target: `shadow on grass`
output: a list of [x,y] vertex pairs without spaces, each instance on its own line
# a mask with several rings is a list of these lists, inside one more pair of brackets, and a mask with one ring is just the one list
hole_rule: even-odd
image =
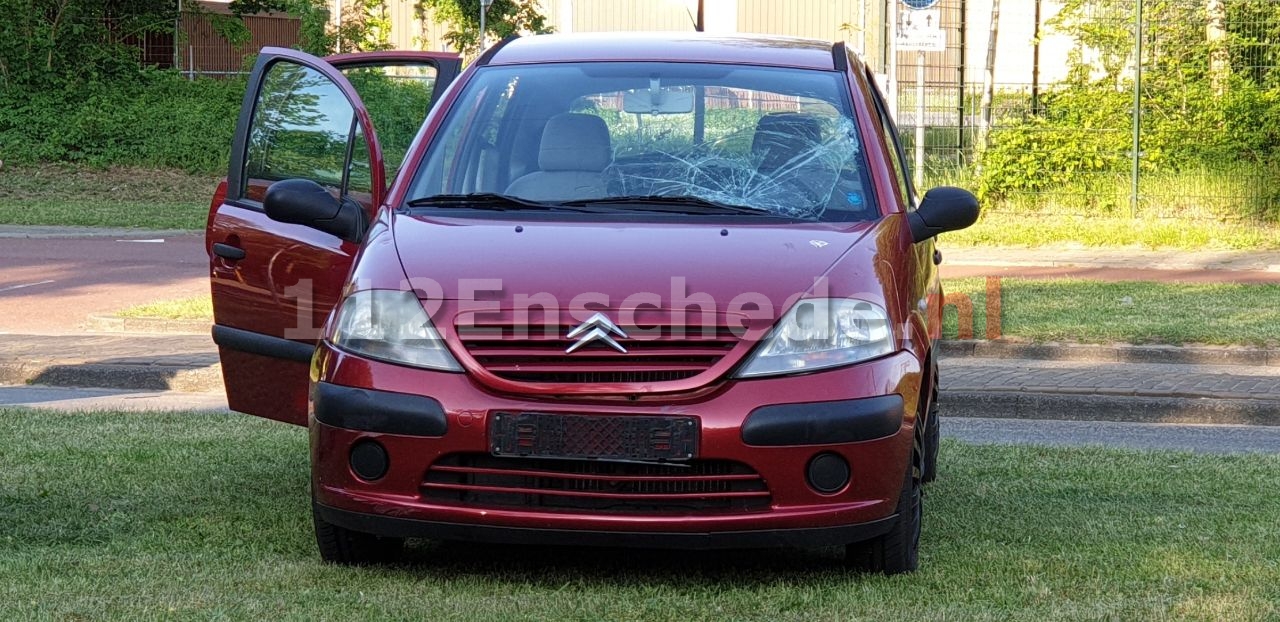
[[486,579],[501,576],[504,580],[548,587],[558,587],[568,580],[585,580],[595,583],[623,585],[685,585],[690,581],[733,584],[737,586],[774,583],[781,580],[791,581],[809,578],[848,576],[855,573],[843,564],[843,549],[835,547],[816,549],[784,548],[695,551],[683,550],[554,546],[512,546],[455,542],[411,541],[403,563],[391,567],[408,574],[439,573],[454,577],[468,576]]

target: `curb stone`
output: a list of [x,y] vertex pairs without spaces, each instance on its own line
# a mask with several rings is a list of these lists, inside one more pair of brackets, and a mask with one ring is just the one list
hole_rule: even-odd
[[0,362],[0,385],[41,385],[48,386],[162,391],[171,391],[188,393],[219,392],[223,390],[221,370],[219,364],[199,368],[151,365],[101,364],[55,364],[47,365]]
[[1263,425],[1280,427],[1280,401],[1240,399],[1118,396],[1051,393],[952,390],[942,390],[938,399],[944,422],[946,417],[1005,418],[1080,421],[1113,421],[1143,423]]
[[92,331],[103,332],[148,333],[175,334],[210,334],[212,323],[207,320],[178,320],[158,318],[138,317],[121,317],[110,315],[90,315],[85,326]]
[[1075,361],[1090,362],[1222,365],[1269,366],[1280,367],[1280,350],[1274,349],[1231,346],[1179,346],[1157,345],[1028,343],[997,340],[943,340],[939,343],[943,357],[963,357]]

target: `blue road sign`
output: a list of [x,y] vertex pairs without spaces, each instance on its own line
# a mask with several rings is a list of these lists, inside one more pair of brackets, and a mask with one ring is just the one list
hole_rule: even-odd
[[902,3],[908,8],[914,10],[920,10],[929,9],[937,5],[939,0],[902,0]]

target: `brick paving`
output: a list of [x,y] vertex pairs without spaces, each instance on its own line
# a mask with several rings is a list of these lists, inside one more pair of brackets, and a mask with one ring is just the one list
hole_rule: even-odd
[[0,361],[39,364],[45,363],[74,364],[92,363],[126,365],[150,365],[192,367],[205,367],[218,363],[216,348],[209,335],[74,334],[55,335],[0,334]]
[[130,389],[159,391],[210,392],[222,390],[221,375],[216,348],[208,335],[69,334],[65,335],[35,335],[0,333],[0,385],[19,385],[30,384],[56,386]]
[[945,391],[979,391],[1146,397],[1280,400],[1280,367],[1229,365],[1149,364],[1043,360],[961,358],[941,358],[940,367],[940,388]]

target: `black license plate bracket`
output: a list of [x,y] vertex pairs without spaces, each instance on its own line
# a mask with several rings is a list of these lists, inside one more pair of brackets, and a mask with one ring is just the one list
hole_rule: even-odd
[[492,416],[489,427],[490,453],[495,456],[644,461],[686,461],[697,457],[700,432],[697,418],[692,417],[667,416],[580,415],[527,412],[499,412]]

